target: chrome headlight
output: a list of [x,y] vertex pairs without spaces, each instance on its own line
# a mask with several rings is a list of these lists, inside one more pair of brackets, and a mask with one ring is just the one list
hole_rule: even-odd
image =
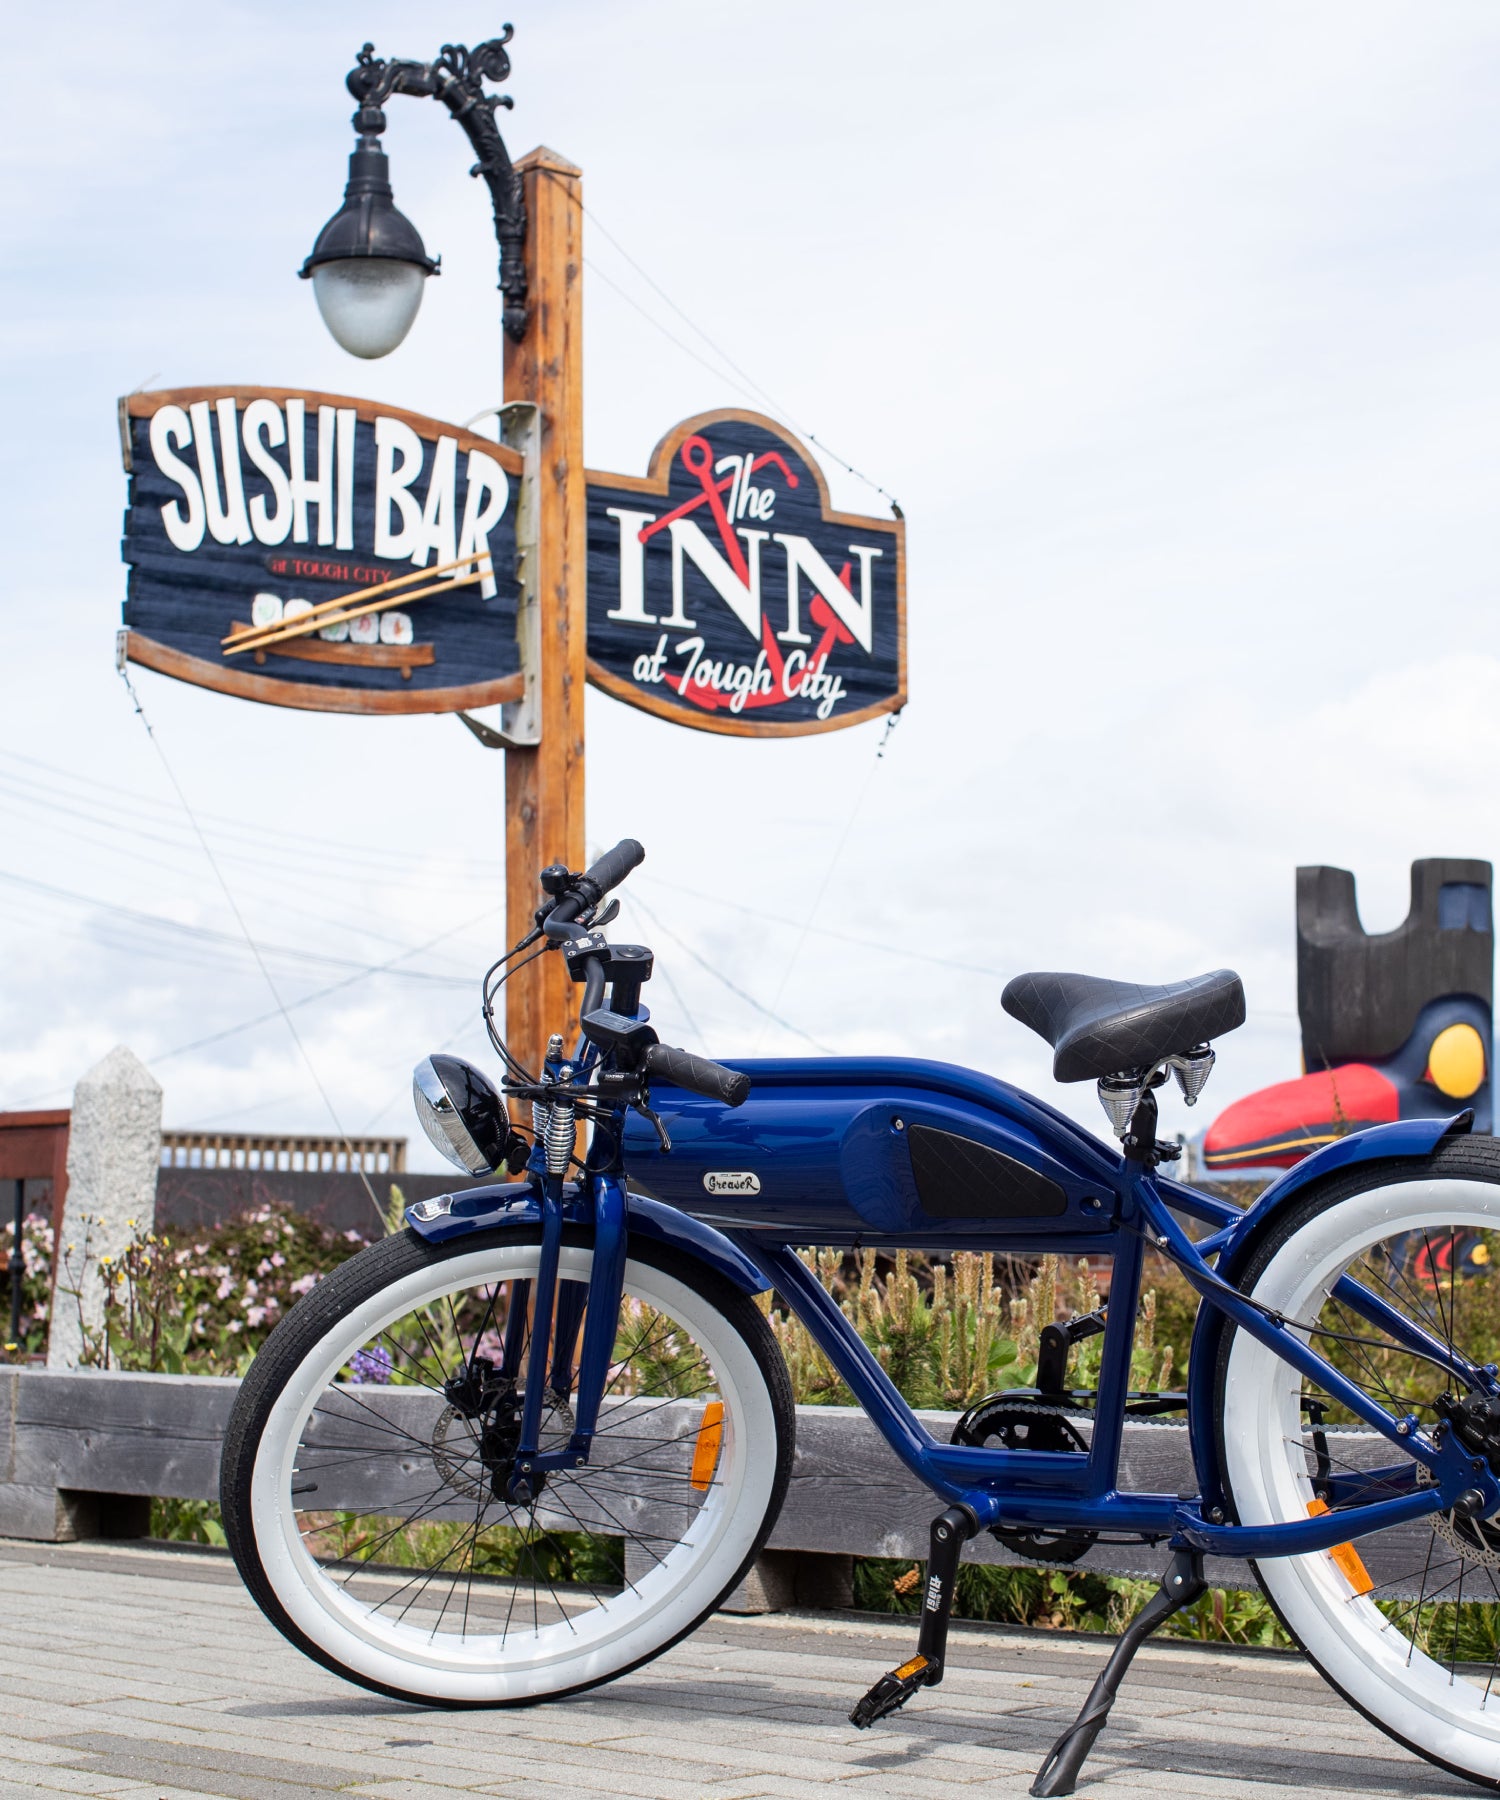
[[438,1053],[425,1057],[413,1071],[413,1101],[418,1118],[431,1144],[456,1166],[477,1177],[493,1172],[503,1160],[510,1133],[510,1122],[502,1097],[482,1073],[459,1057]]

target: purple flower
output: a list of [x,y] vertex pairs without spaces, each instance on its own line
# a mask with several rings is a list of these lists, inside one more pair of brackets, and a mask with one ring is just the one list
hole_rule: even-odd
[[378,1345],[371,1349],[364,1349],[355,1353],[350,1362],[350,1380],[358,1384],[386,1384],[390,1381],[394,1360],[385,1348]]

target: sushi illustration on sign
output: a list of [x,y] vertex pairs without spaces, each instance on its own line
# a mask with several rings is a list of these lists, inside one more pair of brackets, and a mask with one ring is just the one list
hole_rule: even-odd
[[516,452],[465,430],[372,402],[295,390],[236,387],[139,393],[120,402],[122,453],[130,480],[123,555],[130,567],[121,648],[128,660],[224,693],[304,709],[370,713],[447,712],[521,698],[523,683],[517,636],[516,518],[522,459]]
[[588,674],[594,686],[680,725],[745,736],[791,735],[842,728],[902,707],[906,699],[904,522],[832,511],[823,474],[796,438],[761,414],[730,410],[701,415],[675,427],[655,448],[646,478],[588,473]]

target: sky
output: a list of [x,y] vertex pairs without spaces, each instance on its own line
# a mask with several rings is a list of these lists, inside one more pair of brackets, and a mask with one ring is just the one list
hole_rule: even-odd
[[[1399,924],[1416,856],[1495,856],[1500,673],[1494,630],[1500,290],[1500,14],[1486,4],[1024,5],[764,0],[754,8],[663,0],[515,0],[510,151],[548,144],[585,170],[585,448],[590,467],[635,474],[674,422],[718,405],[753,406],[818,439],[899,501],[908,521],[909,704],[899,723],[766,743],[691,733],[590,693],[587,798],[590,850],[635,835],[648,849],[616,932],[656,948],[652,1006],[663,1037],[710,1055],[896,1053],[966,1063],[1029,1087],[1104,1131],[1091,1090],[1051,1084],[1049,1049],[1000,1010],[1003,981],[1030,967],[1157,981],[1233,966],[1250,1004],[1195,1115],[1169,1102],[1166,1126],[1198,1130],[1235,1097],[1298,1072],[1292,891],[1299,862],[1353,868],[1367,929]],[[502,398],[494,240],[466,141],[431,102],[393,99],[386,141],[397,201],[444,263],[407,342],[384,362],[355,362],[328,339],[297,268],[340,198],[351,137],[343,78],[360,46],[423,60],[504,22],[472,5],[82,3],[69,16],[93,75],[59,82],[51,17],[34,7],[11,19],[3,157],[6,644],[0,711],[0,1109],[63,1104],[81,1073],[123,1041],[157,1074],[174,1128],[406,1133],[415,1167],[441,1168],[410,1115],[409,1068],[440,1044],[487,1064],[473,983],[503,942],[503,767],[451,718],[349,719],[257,706],[135,671],[150,739],[112,662],[124,582],[116,397],[131,390],[233,381],[354,393],[462,424]],[[836,505],[882,513],[877,491],[825,461]],[[304,1060],[244,939],[249,931],[297,1025]],[[221,884],[170,779],[213,848]]]

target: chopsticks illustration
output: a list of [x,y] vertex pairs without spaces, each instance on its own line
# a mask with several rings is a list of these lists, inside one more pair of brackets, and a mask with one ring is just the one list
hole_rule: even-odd
[[[493,572],[488,554],[481,553],[382,582],[321,603],[295,618],[230,634],[221,640],[226,657],[248,650],[263,650],[279,642],[304,635],[369,614],[373,614],[441,592],[447,593],[487,578]],[[452,579],[433,580],[462,568],[471,572]],[[411,584],[426,581],[429,585],[411,588]],[[398,588],[410,590],[393,594]]]

